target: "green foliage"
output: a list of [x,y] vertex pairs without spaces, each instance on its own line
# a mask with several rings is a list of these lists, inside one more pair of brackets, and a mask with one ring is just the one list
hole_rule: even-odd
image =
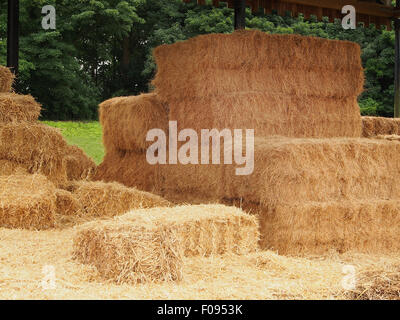
[[76,145],[84,150],[88,156],[92,158],[97,164],[101,163],[104,156],[104,148],[102,142],[102,129],[100,123],[96,121],[88,122],[63,122],[43,121],[43,123],[53,127],[59,128],[67,142],[72,145]]
[[[185,3],[179,0],[21,0],[21,39],[20,72],[17,90],[22,93],[32,93],[44,106],[43,118],[62,120],[93,119],[97,118],[97,105],[101,101],[114,96],[125,95],[135,95],[149,90],[149,83],[154,75],[156,68],[152,54],[152,49],[159,45],[181,41],[200,34],[233,32],[233,10],[228,8],[223,3],[217,8],[210,5],[198,6],[195,2]],[[362,58],[366,78],[365,91],[359,98],[363,113],[385,116],[393,116],[394,74],[394,31],[377,30],[373,25],[367,28],[360,26],[355,30],[344,30],[339,19],[332,23],[327,20],[319,21],[314,17],[307,21],[302,17],[294,18],[290,16],[266,15],[261,13],[253,14],[247,8],[246,15],[246,24],[249,29],[258,29],[269,33],[294,34],[352,41],[359,43],[362,48]],[[54,4],[57,11],[57,29],[45,31],[41,27],[41,7],[46,4]],[[6,8],[7,0],[0,0],[0,63],[5,64],[6,46]]]

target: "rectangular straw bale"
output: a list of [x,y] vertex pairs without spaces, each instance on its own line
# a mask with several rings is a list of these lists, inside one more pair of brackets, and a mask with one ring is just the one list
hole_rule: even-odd
[[[255,149],[254,172],[247,176],[235,176],[235,165],[225,166],[225,198],[236,198],[268,205],[272,203],[288,203],[308,201],[323,201],[386,199],[400,199],[400,143],[373,139],[348,139],[344,138],[330,139],[302,139],[276,138],[274,139],[255,139]],[[188,181],[189,185],[196,186],[196,181]]]
[[313,202],[300,202],[289,204],[282,204],[268,206],[260,209],[259,214],[261,233],[261,248],[277,250],[281,254],[323,254],[335,249],[340,253],[351,251],[370,253],[378,253],[387,252],[394,253],[400,251],[400,200],[349,200],[345,201]]
[[89,223],[80,228],[74,238],[73,247],[73,257],[82,263],[94,265],[102,276],[118,284],[124,283],[133,284],[150,282],[177,281],[182,279],[183,262],[179,243],[174,231],[161,225],[147,224],[118,223],[99,221],[95,223]]
[[334,201],[354,199],[400,199],[400,146],[398,142],[374,139],[348,139],[344,138],[326,139],[299,139],[279,137],[266,139],[262,138],[255,138],[254,163],[254,170],[252,174],[245,176],[236,176],[236,169],[244,166],[235,164],[229,165],[164,165],[161,170],[164,181],[163,196],[174,201],[178,199],[182,202],[200,198],[204,201],[214,201],[228,199],[242,199],[246,201],[268,205],[275,203],[291,203],[300,201]]
[[5,67],[0,65],[0,93],[5,92],[9,92],[12,90],[12,86],[14,79],[14,75],[10,70],[9,68]]
[[[179,96],[185,96],[186,89],[197,83],[203,73],[208,73],[212,78],[214,70],[242,71],[246,78],[256,72],[269,73],[275,73],[284,70],[290,74],[301,73],[309,71],[313,72],[316,77],[318,73],[330,79],[330,86],[338,79],[330,78],[331,72],[341,72],[340,79],[352,78],[355,84],[349,86],[356,89],[352,95],[358,95],[361,89],[360,85],[363,81],[360,53],[360,47],[356,43],[295,35],[273,35],[253,30],[236,32],[232,34],[213,34],[203,35],[169,45],[158,46],[154,51],[157,67],[157,73],[153,83],[162,97],[167,99]],[[314,90],[313,95],[321,95],[327,88],[318,85]],[[275,86],[291,85],[278,77]],[[211,94],[215,88],[204,82],[202,86],[207,86]],[[308,87],[307,82],[295,84],[299,86]]]
[[360,111],[356,97],[339,99],[331,98],[286,96],[282,95],[273,95],[269,93],[253,92],[242,92],[233,94],[226,94],[218,96],[198,98],[186,98],[170,104],[169,121],[177,121],[179,129],[191,128],[197,131],[199,136],[202,129],[255,129],[255,136],[263,137],[277,135],[292,137],[361,137],[361,126]]
[[221,95],[242,92],[267,92],[270,94],[275,94],[299,96],[310,96],[328,98],[335,98],[356,97],[363,91],[364,75],[361,65],[356,69],[349,71],[341,69],[335,70],[326,70],[323,66],[316,67],[314,64],[309,66],[302,66],[298,65],[297,68],[291,69],[275,67],[270,67],[262,69],[249,70],[245,68],[231,69],[223,69],[219,67],[211,69],[199,69],[196,65],[196,71],[192,70],[195,74],[181,67],[172,70],[167,74],[169,81],[162,83],[160,91],[156,86],[156,92],[168,102],[179,100],[183,98],[190,99],[196,97],[201,97]]
[[[228,253],[245,254],[257,251],[259,236],[258,222],[255,216],[249,215],[237,208],[220,205],[207,205],[191,206],[170,207],[136,210],[115,218],[111,221],[96,223],[90,223],[84,226],[74,239],[74,256],[81,262],[96,265],[100,272],[104,274],[112,273],[111,277],[115,279],[123,278],[120,266],[125,264],[129,266],[125,272],[133,270],[134,262],[151,264],[152,250],[159,251],[153,245],[147,246],[147,239],[142,239],[140,235],[142,232],[146,237],[149,229],[157,235],[161,230],[169,235],[173,235],[174,241],[178,246],[174,247],[174,251],[177,256],[205,256]],[[145,250],[149,255],[148,259],[141,251],[137,252],[137,247],[141,240],[143,242],[141,250]],[[114,260],[118,260],[117,265],[111,266],[106,263],[114,263]],[[153,265],[158,266],[158,259],[154,258]],[[129,253],[125,251],[128,246],[132,249]],[[143,257],[144,262],[136,257]],[[116,259],[109,258],[118,256]]]
[[20,121],[33,122],[37,121],[40,115],[41,109],[41,105],[35,101],[33,97],[29,95],[20,95],[13,93],[0,93],[0,123],[5,122],[16,122]]
[[373,117],[362,117],[362,137],[374,137],[380,135],[400,135],[400,119],[395,118]]
[[147,162],[145,153],[141,153],[126,151],[112,150],[114,151],[107,152],[102,163],[97,168],[97,170],[93,180],[97,181],[112,182],[118,182],[128,187],[135,187],[141,190],[159,194],[160,191],[163,185],[163,180],[161,176],[159,165],[151,165]]
[[56,184],[61,183],[66,180],[66,172],[63,160],[67,148],[67,144],[59,131],[56,129],[39,123],[35,124],[23,123],[9,123],[0,126],[0,159],[10,160],[27,168],[30,173],[40,173],[45,175]]
[[107,152],[113,149],[117,149],[135,151],[139,152],[147,149],[151,143],[146,141],[146,136],[148,131],[155,128],[164,130],[164,132],[168,132],[168,112],[166,107],[158,100],[157,95],[152,93],[137,96],[113,98],[100,104],[99,115],[103,130],[103,142]]
[[55,187],[45,176],[39,175],[26,175],[16,174],[18,175],[0,176],[0,226],[8,228],[17,228],[35,230],[42,230],[54,227],[55,223],[56,203]]
[[115,218],[116,221],[138,225],[153,223],[175,231],[179,242],[181,243],[184,256],[188,257],[195,256],[207,256],[226,253],[245,254],[256,251],[258,247],[259,235],[258,219],[255,216],[247,214],[238,208],[221,205],[186,205],[169,208],[168,207],[138,210],[134,210],[122,216]]
[[90,180],[94,176],[96,171],[96,167],[97,167],[95,163],[92,159],[88,157],[84,151],[78,147],[73,145],[68,145],[66,149],[66,155],[64,159],[64,163],[66,168],[66,172],[68,180],[81,180],[86,179]]
[[105,216],[110,217],[123,214],[133,209],[168,206],[170,203],[164,199],[156,195],[133,188],[129,188],[117,183],[113,183],[78,181],[75,186],[73,193],[85,211],[84,216],[103,217]]

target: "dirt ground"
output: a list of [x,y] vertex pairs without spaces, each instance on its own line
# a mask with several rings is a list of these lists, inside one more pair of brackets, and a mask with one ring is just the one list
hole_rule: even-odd
[[12,230],[0,228],[0,299],[342,299],[346,297],[346,291],[341,288],[344,276],[343,266],[351,264],[355,267],[356,273],[372,267],[392,266],[400,263],[400,259],[395,257],[354,254],[338,255],[333,253],[324,257],[290,257],[280,256],[270,251],[264,251],[246,256],[202,257],[187,259],[185,261],[183,281],[176,283],[150,283],[133,286],[129,285],[117,285],[100,278],[94,267],[82,265],[71,258],[73,236],[75,231],[73,227],[61,230],[43,231]]

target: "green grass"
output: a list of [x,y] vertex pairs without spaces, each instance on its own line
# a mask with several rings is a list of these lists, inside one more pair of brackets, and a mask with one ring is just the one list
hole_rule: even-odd
[[62,134],[69,144],[76,145],[84,150],[88,156],[90,156],[97,164],[101,163],[104,156],[104,148],[102,142],[102,129],[100,123],[96,121],[90,122],[65,122],[43,121],[47,125],[61,129]]

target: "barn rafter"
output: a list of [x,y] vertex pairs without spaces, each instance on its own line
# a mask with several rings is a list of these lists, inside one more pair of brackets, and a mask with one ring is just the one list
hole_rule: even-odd
[[[384,25],[390,30],[393,18],[400,17],[400,11],[395,9],[392,5],[390,1],[385,4],[380,4],[375,1],[363,0],[245,0],[245,6],[251,8],[253,13],[259,13],[270,14],[275,12],[280,15],[290,14],[295,17],[302,13],[307,20],[313,15],[320,21],[323,17],[328,17],[331,22],[335,19],[340,19],[343,17],[342,8],[347,5],[353,5],[356,9],[357,17],[357,21],[362,23],[366,26],[373,24],[378,27]],[[237,4],[244,1],[228,0],[225,1],[215,0],[210,1],[214,6],[218,6],[222,3],[226,3],[229,8],[236,8]],[[206,0],[196,0],[199,5],[205,5],[210,2]],[[183,0],[186,2],[190,2],[194,0]]]

